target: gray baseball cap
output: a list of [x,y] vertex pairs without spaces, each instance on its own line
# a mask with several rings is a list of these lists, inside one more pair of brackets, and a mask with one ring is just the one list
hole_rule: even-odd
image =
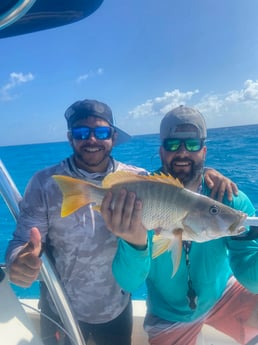
[[117,139],[115,144],[117,145],[125,142],[131,139],[131,136],[125,132],[114,125],[114,119],[112,111],[108,105],[104,103],[94,100],[84,99],[86,100],[81,100],[77,101],[70,106],[69,106],[64,115],[67,121],[68,129],[72,128],[73,124],[80,119],[85,118],[88,116],[93,116],[101,118],[108,122],[110,126],[114,128],[117,133]]
[[[167,138],[193,138],[206,139],[207,135],[207,132],[205,120],[202,114],[198,110],[181,105],[178,107],[173,109],[165,115],[161,122],[160,127],[160,137],[161,141]],[[194,126],[197,130],[196,132],[190,131],[192,132],[187,132],[179,131],[178,126],[186,125],[188,124]]]

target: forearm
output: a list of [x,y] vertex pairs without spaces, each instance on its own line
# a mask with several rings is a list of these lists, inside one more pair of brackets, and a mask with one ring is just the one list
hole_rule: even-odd
[[253,293],[258,293],[258,241],[256,240],[249,241],[235,240],[230,240],[228,245],[229,249],[230,263],[233,273],[239,282],[249,290]]
[[19,223],[18,223],[12,239],[10,240],[6,251],[5,258],[7,266],[10,266],[16,258],[18,254],[26,244],[29,240],[30,234],[30,227],[23,228]]
[[149,272],[151,261],[150,250],[150,246],[147,244],[146,248],[139,248],[137,249],[125,241],[120,239],[118,245],[118,249],[115,257],[113,263],[113,273],[118,283],[124,291],[132,292],[139,288],[145,280]]

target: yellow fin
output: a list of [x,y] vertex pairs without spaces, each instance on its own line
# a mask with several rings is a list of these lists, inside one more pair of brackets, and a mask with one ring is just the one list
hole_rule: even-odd
[[163,236],[158,235],[154,235],[153,238],[153,244],[152,257],[153,259],[164,253],[164,252],[169,250],[171,242],[171,240],[161,237]]
[[90,203],[90,194],[86,188],[81,188],[86,185],[88,186],[93,185],[83,180],[78,179],[67,176],[59,175],[52,175],[53,179],[55,180],[59,187],[63,195],[63,201],[61,209],[61,217],[65,217],[68,216],[82,207]]
[[153,243],[152,258],[154,259],[160,255],[167,251],[171,251],[171,258],[173,266],[172,278],[175,275],[179,267],[181,259],[182,251],[182,230],[180,229],[176,229],[176,230],[171,233],[173,233],[173,237],[169,239],[165,238],[161,235],[154,235],[153,238]]
[[100,213],[101,212],[101,208],[100,205],[96,205],[92,207],[93,210]]
[[174,239],[171,243],[169,250],[171,250],[171,259],[173,264],[173,268],[172,277],[175,275],[179,267],[181,259],[182,253],[182,233],[181,231],[181,235],[176,235]]
[[167,175],[163,173],[159,174],[149,175],[142,175],[134,173],[127,171],[117,171],[115,172],[110,174],[105,177],[101,185],[105,188],[110,188],[115,185],[120,184],[124,184],[132,182],[147,181],[167,184],[172,185],[174,185],[178,187],[183,188],[183,186],[181,182],[170,175]]

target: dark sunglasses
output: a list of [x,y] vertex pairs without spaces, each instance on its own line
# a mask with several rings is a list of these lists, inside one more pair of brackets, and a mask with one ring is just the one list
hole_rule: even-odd
[[114,132],[114,130],[112,127],[104,126],[100,126],[98,127],[93,128],[89,127],[76,127],[69,130],[73,139],[80,140],[86,140],[90,138],[91,133],[93,133],[94,137],[99,140],[107,140],[111,138]]
[[163,141],[163,146],[166,151],[175,152],[179,149],[182,144],[183,143],[187,151],[192,152],[197,152],[201,150],[203,148],[204,144],[204,140],[200,139],[178,139],[168,138]]

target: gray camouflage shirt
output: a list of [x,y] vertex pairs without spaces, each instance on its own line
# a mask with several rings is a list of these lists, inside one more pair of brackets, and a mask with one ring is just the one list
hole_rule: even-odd
[[9,244],[6,257],[7,264],[13,261],[21,247],[29,240],[31,227],[38,227],[41,233],[43,244],[48,239],[51,246],[56,268],[77,319],[85,322],[96,323],[105,323],[117,317],[127,306],[130,296],[119,287],[112,274],[112,262],[117,249],[117,238],[107,229],[100,213],[93,211],[91,205],[86,206],[67,217],[61,218],[60,213],[62,201],[62,194],[57,184],[51,176],[55,174],[65,175],[87,180],[96,184],[101,184],[102,179],[112,171],[123,170],[139,173],[147,173],[142,169],[121,163],[112,159],[106,174],[90,174],[75,167],[72,156],[56,165],[38,172],[33,176],[28,185],[20,205],[20,214],[17,222],[17,226],[12,239]]

